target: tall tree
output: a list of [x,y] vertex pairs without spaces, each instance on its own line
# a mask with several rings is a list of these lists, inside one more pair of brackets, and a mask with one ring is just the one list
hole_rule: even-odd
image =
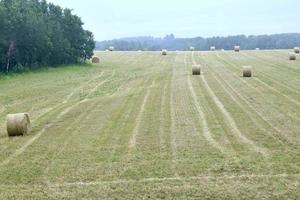
[[53,4],[49,4],[44,0],[0,0],[0,71],[5,72],[36,68],[50,65],[51,66],[83,62],[92,57],[95,46],[94,38],[92,33],[83,29],[83,23],[79,17],[73,14],[70,9],[65,9]]

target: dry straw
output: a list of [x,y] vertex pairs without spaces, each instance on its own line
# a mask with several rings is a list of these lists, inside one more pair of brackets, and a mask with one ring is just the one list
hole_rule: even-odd
[[250,66],[243,66],[243,77],[252,77],[252,67]]
[[300,48],[299,47],[295,47],[294,50],[295,53],[298,54],[300,53]]
[[167,50],[165,49],[162,50],[162,55],[167,55]]
[[92,63],[96,63],[95,64],[100,62],[100,58],[96,56],[95,55],[92,59]]
[[195,75],[201,75],[201,66],[199,65],[193,65],[192,68],[192,74]]
[[234,46],[234,50],[235,52],[239,52],[240,50],[240,46]]
[[289,56],[289,60],[296,60],[296,54],[294,53],[290,53]]
[[215,46],[211,46],[210,49],[211,51],[215,51],[216,50]]
[[31,131],[31,127],[30,118],[28,113],[18,113],[16,114],[9,114],[7,117],[7,130],[8,136],[12,137],[15,136],[22,136],[30,133]]

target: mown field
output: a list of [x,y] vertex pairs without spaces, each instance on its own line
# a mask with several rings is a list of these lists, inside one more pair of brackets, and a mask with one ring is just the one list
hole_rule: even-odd
[[[300,55],[296,61],[288,61],[288,51],[243,51],[239,53],[229,52],[169,52],[168,56],[161,56],[159,52],[97,52],[102,62],[97,65],[68,67],[29,73],[8,77],[0,78],[0,199],[247,199],[300,199]],[[5,129],[5,118],[7,113],[30,112],[34,130],[29,136],[8,138]],[[243,78],[241,73],[242,65],[252,65],[254,72],[254,78]],[[202,64],[203,76],[191,76],[192,63]]]

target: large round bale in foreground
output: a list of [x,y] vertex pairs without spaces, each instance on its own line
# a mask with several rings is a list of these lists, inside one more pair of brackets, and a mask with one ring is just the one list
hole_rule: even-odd
[[167,55],[167,50],[165,49],[162,50],[162,55],[165,55],[163,56]]
[[96,56],[95,55],[92,59],[92,63],[94,63],[95,64],[100,62],[100,58]]
[[199,65],[193,65],[192,68],[192,74],[195,75],[201,75],[201,66]]
[[252,67],[250,66],[243,66],[243,77],[252,77]]
[[30,118],[28,113],[18,113],[16,114],[9,114],[7,117],[7,130],[8,136],[12,137],[15,136],[22,136],[30,133],[31,131],[31,127]]
[[112,46],[110,46],[109,49],[109,51],[114,51],[116,49]]
[[211,51],[215,51],[216,50],[215,46],[211,46],[210,49]]
[[292,53],[290,53],[289,56],[289,60],[296,60],[296,54]]
[[240,46],[234,46],[234,50],[235,52],[239,52],[240,50]]
[[294,50],[295,53],[298,54],[300,53],[300,48],[299,47],[295,47]]

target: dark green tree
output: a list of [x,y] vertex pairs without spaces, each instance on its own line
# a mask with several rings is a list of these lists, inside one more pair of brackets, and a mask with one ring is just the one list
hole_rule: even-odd
[[95,46],[94,38],[92,33],[83,29],[83,23],[79,17],[73,14],[70,9],[65,9],[53,4],[49,4],[44,0],[0,0],[0,71],[4,72],[28,70],[35,68],[46,66],[56,66],[66,64],[80,63],[92,57]]

